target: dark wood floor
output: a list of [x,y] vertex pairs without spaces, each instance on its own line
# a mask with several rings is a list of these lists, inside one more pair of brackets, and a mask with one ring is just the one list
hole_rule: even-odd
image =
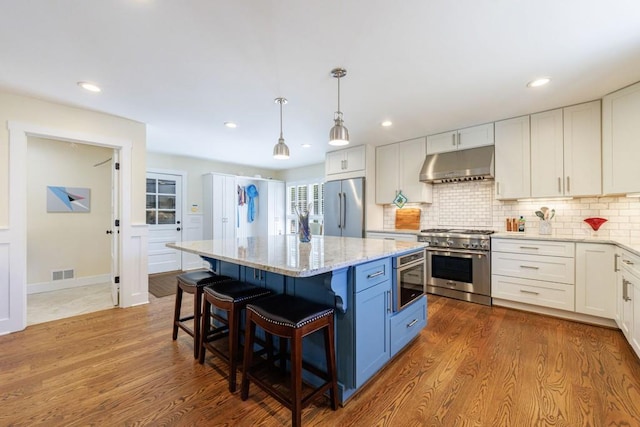
[[[640,426],[640,364],[619,331],[550,318],[497,307],[491,308],[429,295],[429,323],[417,340],[343,407],[334,413],[323,399],[303,411],[304,425],[341,426],[605,426]],[[182,333],[176,343],[171,340],[172,297],[153,299],[149,305],[105,311],[28,327],[25,331],[0,337],[0,426],[145,425],[185,426],[202,425],[280,426],[289,424],[290,413],[253,386],[249,400],[243,403],[237,394],[230,394],[219,369],[225,367],[209,357],[203,367],[193,360],[190,338]]]

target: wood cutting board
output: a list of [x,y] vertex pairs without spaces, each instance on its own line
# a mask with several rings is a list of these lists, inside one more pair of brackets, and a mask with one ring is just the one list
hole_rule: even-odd
[[402,208],[402,209],[396,209],[395,226],[396,229],[403,229],[420,230],[420,223],[421,209],[415,208]]

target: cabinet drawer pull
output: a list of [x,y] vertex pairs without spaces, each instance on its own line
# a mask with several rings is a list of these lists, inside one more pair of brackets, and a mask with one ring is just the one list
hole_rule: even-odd
[[456,144],[456,137],[455,133],[453,134],[452,135],[452,145],[455,146]]
[[529,269],[537,270],[540,268],[536,266],[534,266],[520,265],[520,268]]
[[614,257],[614,272],[616,272],[620,271],[618,265],[618,259],[622,256],[618,254],[615,254]]
[[537,292],[525,290],[523,290],[521,288],[520,292],[522,293],[534,295],[539,295],[539,293]]
[[408,328],[410,328],[415,325],[418,321],[418,319],[413,319],[413,320],[405,326]]
[[631,261],[624,259],[623,258],[623,262],[628,265],[633,265],[635,264]]
[[566,178],[566,192],[569,193],[570,193],[571,189],[570,191],[570,178],[568,175]]
[[375,278],[376,277],[384,274],[384,271],[378,271],[378,272],[370,274],[367,277],[367,279]]
[[518,248],[522,249],[531,250],[539,250],[539,248],[538,247],[526,246],[521,246]]
[[562,178],[560,177],[558,177],[558,193],[562,194]]

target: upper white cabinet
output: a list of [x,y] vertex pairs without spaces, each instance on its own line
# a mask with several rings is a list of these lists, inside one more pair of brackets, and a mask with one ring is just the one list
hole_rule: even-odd
[[531,137],[531,197],[578,196],[601,194],[600,117],[600,100],[587,103],[530,115]]
[[427,154],[432,154],[472,148],[494,144],[494,123],[485,124],[428,136],[427,137]]
[[495,126],[495,193],[497,199],[513,199],[531,197],[530,138],[529,115],[496,122]]
[[325,173],[328,179],[354,178],[353,177],[365,176],[366,158],[366,150],[364,145],[339,150],[326,153],[325,169]]
[[607,194],[628,193],[640,192],[640,169],[637,162],[640,152],[640,83],[639,83],[608,95],[603,98],[602,131],[603,144],[602,148],[603,166],[603,192]]
[[376,204],[391,204],[400,191],[410,202],[421,203],[432,203],[432,185],[419,182],[419,176],[426,154],[426,146],[424,137],[413,140],[382,146],[376,148]]

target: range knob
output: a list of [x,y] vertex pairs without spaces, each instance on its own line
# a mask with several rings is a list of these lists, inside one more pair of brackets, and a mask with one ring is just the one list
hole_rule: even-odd
[[478,248],[478,243],[474,242],[472,244],[471,242],[471,247],[475,249]]
[[489,249],[489,242],[485,241],[484,240],[481,244],[481,248],[484,249]]
[[447,240],[446,245],[448,247],[450,247],[454,245],[454,242],[451,240]]
[[470,246],[470,244],[468,243],[462,243],[462,246],[465,248],[469,248]]

